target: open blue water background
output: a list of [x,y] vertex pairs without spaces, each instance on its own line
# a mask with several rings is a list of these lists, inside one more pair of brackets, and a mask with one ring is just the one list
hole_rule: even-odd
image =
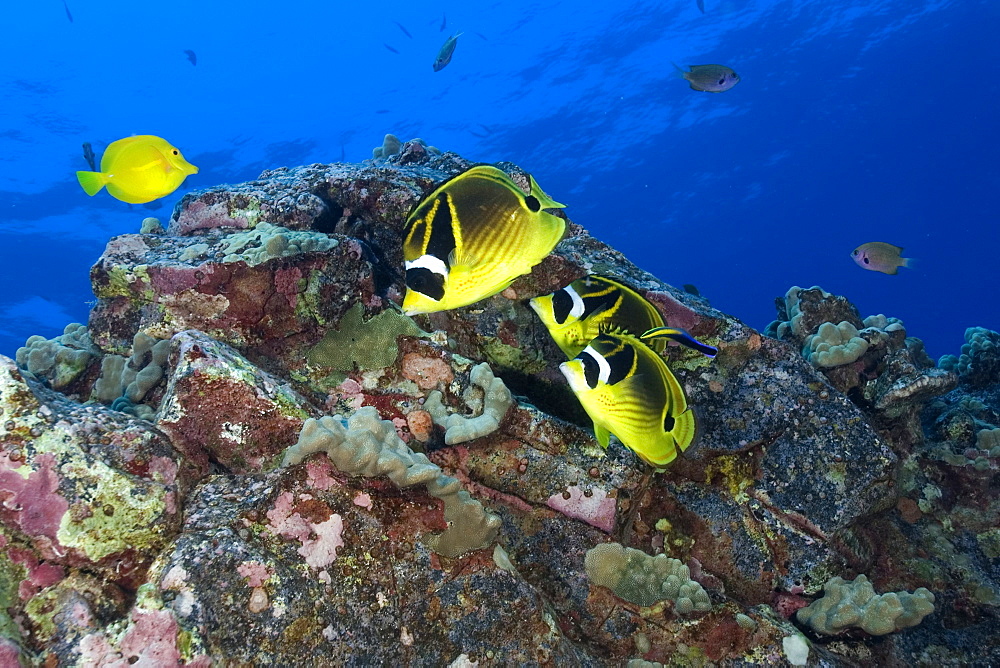
[[[674,285],[692,283],[717,307],[760,329],[775,317],[774,299],[793,285],[817,286],[852,299],[863,315],[882,313],[903,319],[909,334],[922,338],[933,356],[959,351],[967,325],[1000,330],[997,197],[1000,192],[1000,78],[996,73],[1000,2],[968,0],[705,0],[705,15],[692,0],[661,2],[330,2],[90,2],[67,0],[71,23],[60,0],[5,4],[0,101],[0,353],[11,355],[32,334],[55,337],[69,321],[86,322],[91,295],[88,271],[111,235],[137,231],[144,216],[168,218],[175,202],[190,189],[251,180],[267,167],[368,159],[385,132],[425,141],[473,160],[518,162],[581,224],[645,269]],[[108,142],[133,134],[160,134],[201,169],[155,211],[82,192],[73,173],[86,168],[80,144],[91,141],[99,158]],[[875,240],[901,245],[918,263],[894,276],[861,270],[848,255],[858,244]],[[743,81],[722,95],[692,91],[670,63],[723,63],[736,69]],[[452,63],[438,73],[430,67],[440,45],[454,31],[463,31]],[[186,60],[185,48],[197,52],[197,66]]]

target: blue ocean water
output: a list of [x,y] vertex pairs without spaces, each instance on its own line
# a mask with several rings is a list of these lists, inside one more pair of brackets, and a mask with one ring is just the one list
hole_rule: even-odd
[[[195,2],[148,3],[42,0],[7,5],[0,92],[0,353],[11,355],[32,334],[55,337],[69,321],[86,322],[91,295],[88,271],[111,235],[137,231],[144,216],[166,218],[187,190],[254,179],[265,167],[368,159],[387,131],[482,161],[510,160],[529,170],[577,223],[671,285],[694,284],[713,305],[761,329],[775,316],[774,300],[792,286],[817,286],[852,299],[863,315],[881,313],[900,318],[934,357],[959,351],[967,325],[1000,330],[997,212],[1000,85],[993,72],[1000,4],[990,0],[907,0],[827,1],[706,0],[703,14],[693,0],[621,3],[506,0],[502,2]],[[80,144],[91,141],[99,158],[106,144],[134,133],[164,136],[201,170],[155,209],[121,203],[103,192],[88,198],[73,173],[86,167]],[[901,245],[916,264],[892,276],[857,268],[849,251],[869,240]],[[743,81],[721,95],[693,91],[672,64],[722,63],[736,69]],[[444,40],[462,31],[452,63],[437,73],[431,65]]]

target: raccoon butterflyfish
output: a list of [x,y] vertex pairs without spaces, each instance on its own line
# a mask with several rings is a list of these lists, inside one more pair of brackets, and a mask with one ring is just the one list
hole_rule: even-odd
[[718,351],[716,347],[700,342],[684,329],[668,327],[655,327],[640,335],[640,339],[652,346],[655,342],[662,340],[672,340],[699,352],[708,357],[714,358]]
[[122,201],[130,203],[144,203],[168,195],[178,188],[187,176],[198,172],[198,168],[186,161],[179,150],[162,138],[150,135],[137,135],[114,141],[106,148],[101,160],[101,171],[77,171],[76,175],[81,185],[88,195],[94,195],[106,186],[109,194]]
[[531,299],[529,303],[547,328],[556,343],[569,359],[577,356],[598,333],[615,332],[626,332],[637,336],[647,332],[657,332],[657,336],[650,336],[647,344],[658,353],[662,353],[670,339],[711,356],[717,350],[699,342],[683,329],[665,327],[662,315],[654,305],[630,287],[614,279],[600,275],[588,275],[553,293]]
[[693,442],[696,430],[694,412],[688,408],[683,389],[662,358],[648,346],[631,334],[598,334],[577,357],[560,365],[560,369],[594,424],[595,436],[603,448],[608,446],[610,434],[614,434],[620,441],[656,470],[662,470]]
[[488,165],[479,165],[469,169],[443,183],[419,203],[406,222],[403,246],[407,288],[402,307],[405,314],[410,315],[448,310],[474,303],[502,291],[517,277],[527,273],[548,255],[565,234],[566,221],[544,210],[565,207],[542,192],[533,178],[529,177],[530,190],[525,194],[501,169]]

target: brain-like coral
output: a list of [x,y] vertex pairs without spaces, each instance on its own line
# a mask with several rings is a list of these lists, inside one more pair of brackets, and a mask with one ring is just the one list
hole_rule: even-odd
[[[445,443],[451,445],[465,442],[479,438],[495,431],[513,403],[513,395],[500,378],[495,377],[489,365],[484,362],[473,368],[470,375],[471,385],[463,395],[467,403],[481,403],[482,409],[478,415],[470,417],[449,413],[441,401],[442,397],[441,393],[435,390],[429,394],[423,406],[431,414],[436,424],[445,428]],[[483,393],[481,401],[474,400],[477,389]]]
[[681,614],[707,611],[712,607],[708,595],[699,583],[691,579],[689,567],[680,561],[661,554],[652,556],[633,548],[627,548],[617,543],[603,543],[587,551],[585,558],[585,567],[588,577],[593,583],[610,589],[619,597],[640,606],[651,606],[663,600],[673,600],[677,612]]
[[934,595],[923,586],[911,594],[904,591],[878,595],[865,575],[859,575],[851,582],[835,576],[824,585],[824,596],[796,612],[798,620],[808,625],[820,634],[833,635],[852,627],[857,627],[872,635],[882,635],[919,624],[922,619],[934,610]]

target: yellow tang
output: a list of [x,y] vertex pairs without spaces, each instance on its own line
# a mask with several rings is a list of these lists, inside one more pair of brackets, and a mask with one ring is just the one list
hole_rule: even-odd
[[560,365],[560,369],[585,410],[594,422],[595,436],[603,448],[608,446],[610,434],[614,434],[622,443],[655,469],[661,471],[692,443],[696,430],[695,415],[689,408],[682,388],[662,358],[639,339],[629,334],[600,334],[575,358]]
[[403,311],[408,315],[448,310],[474,303],[502,291],[517,277],[527,273],[548,255],[565,234],[566,222],[544,209],[565,207],[545,194],[529,176],[530,191],[525,193],[499,168],[479,164],[443,183],[420,202],[407,220],[403,246],[407,289],[403,302]]
[[130,203],[145,203],[170,194],[179,187],[187,176],[198,172],[198,168],[187,162],[178,149],[162,138],[150,135],[137,135],[113,141],[106,149],[101,160],[101,171],[76,171],[79,182],[88,195],[94,195],[106,186],[109,194],[122,201]]
[[647,338],[647,334],[654,332],[646,341],[656,352],[662,353],[669,339],[713,357],[717,350],[698,341],[683,329],[665,327],[662,315],[654,305],[632,288],[614,279],[600,275],[588,275],[551,294],[533,298],[529,302],[561,350],[570,358],[577,356],[598,333],[615,332],[627,332]]

